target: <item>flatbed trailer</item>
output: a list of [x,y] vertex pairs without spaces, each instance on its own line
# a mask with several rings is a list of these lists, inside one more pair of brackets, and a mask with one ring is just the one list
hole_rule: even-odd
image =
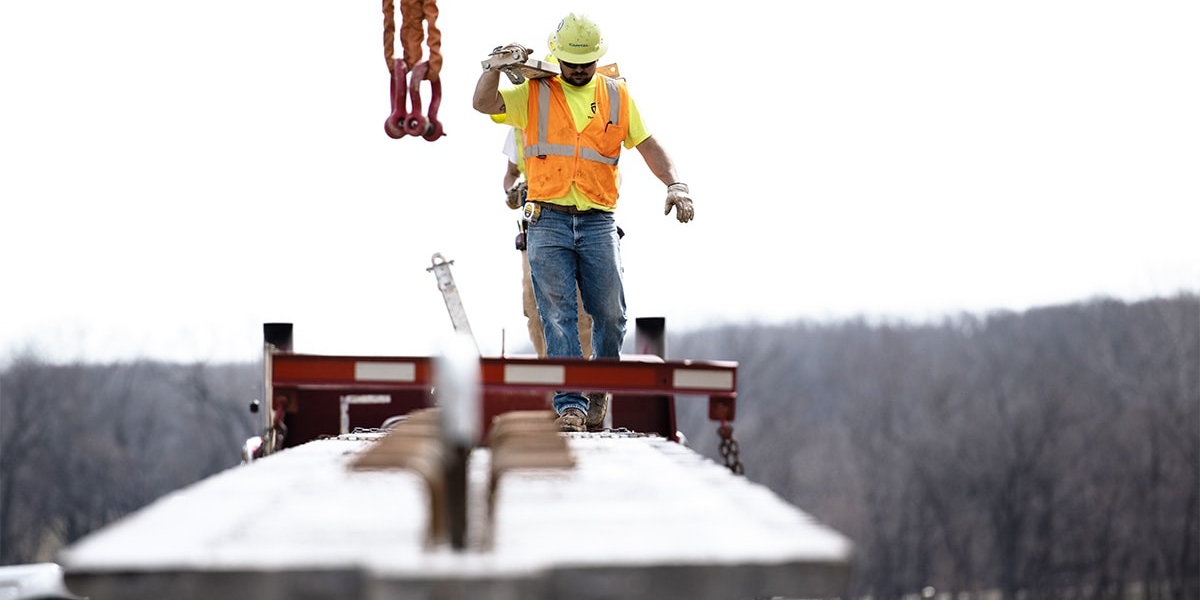
[[[719,361],[675,361],[641,354],[614,362],[486,356],[452,350],[434,357],[329,356],[292,353],[290,324],[265,324],[263,429],[245,463],[170,494],[71,545],[59,557],[69,590],[93,600],[171,598],[501,600],[581,599],[732,600],[842,597],[848,590],[853,550],[851,541],[766,488],[688,448],[674,427],[675,397],[708,397],[710,418],[726,426],[735,416],[737,364]],[[595,433],[559,433],[548,400],[557,388],[613,392],[610,426]]]

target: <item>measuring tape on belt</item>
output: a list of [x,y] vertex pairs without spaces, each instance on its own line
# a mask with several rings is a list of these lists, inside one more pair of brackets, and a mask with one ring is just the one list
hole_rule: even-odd
[[[384,55],[391,78],[390,89],[391,113],[385,122],[385,133],[394,140],[409,135],[433,141],[444,135],[442,124],[436,118],[441,99],[440,70],[442,66],[442,57],[440,53],[440,32],[436,25],[438,11],[435,0],[400,0],[401,16],[400,36],[404,55],[398,59],[393,51],[396,32],[394,0],[383,0],[384,26]],[[419,85],[426,80],[430,82],[431,96],[428,115],[422,115],[422,104]],[[421,62],[423,54],[421,45],[425,38],[428,31],[429,59]]]

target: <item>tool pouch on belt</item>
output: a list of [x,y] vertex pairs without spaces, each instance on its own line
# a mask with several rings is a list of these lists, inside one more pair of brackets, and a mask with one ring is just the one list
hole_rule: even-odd
[[519,232],[515,239],[515,246],[518,251],[524,251],[526,248],[526,232],[527,226],[525,220],[518,220],[518,226]]

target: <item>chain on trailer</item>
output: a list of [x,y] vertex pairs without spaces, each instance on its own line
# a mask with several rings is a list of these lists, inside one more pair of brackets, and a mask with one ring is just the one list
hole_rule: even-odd
[[730,469],[733,473],[740,475],[744,475],[744,466],[740,458],[740,448],[738,443],[733,437],[733,426],[726,421],[722,421],[717,431],[721,439],[719,443],[720,453],[724,461],[726,467]]
[[[385,123],[385,131],[390,138],[398,139],[408,135],[433,141],[445,135],[443,127],[437,116],[442,94],[440,76],[443,60],[440,51],[441,34],[437,26],[438,9],[435,0],[400,0],[401,23],[400,32],[403,55],[396,58],[394,48],[396,28],[394,0],[383,0],[384,28],[383,36],[385,61],[390,72],[390,90],[391,112]],[[428,114],[423,116],[420,89],[422,81],[430,81],[431,97]],[[429,57],[424,62],[421,45],[424,40],[429,50]]]
[[734,416],[734,404],[725,402],[718,402],[710,405],[709,418],[720,423],[717,432],[719,436],[719,451],[726,466],[735,474],[744,476],[744,465],[740,458],[740,445],[733,436],[733,428],[731,422]]

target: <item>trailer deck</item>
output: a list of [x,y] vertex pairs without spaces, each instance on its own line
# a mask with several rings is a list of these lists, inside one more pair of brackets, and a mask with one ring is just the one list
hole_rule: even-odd
[[[411,470],[359,470],[352,463],[380,439],[380,433],[353,434],[316,440],[224,472],[166,496],[146,508],[79,541],[60,556],[69,589],[92,600],[153,598],[360,599],[401,598],[502,600],[631,598],[725,600],[778,596],[816,598],[840,596],[846,591],[852,547],[850,541],[766,489],[683,446],[659,436],[613,432],[564,434],[574,465],[565,469],[510,470],[498,481],[493,515],[470,521],[467,547],[457,551],[444,543],[429,545],[430,500],[423,480]],[[468,470],[470,513],[485,515],[491,451],[483,446],[471,452]]]

